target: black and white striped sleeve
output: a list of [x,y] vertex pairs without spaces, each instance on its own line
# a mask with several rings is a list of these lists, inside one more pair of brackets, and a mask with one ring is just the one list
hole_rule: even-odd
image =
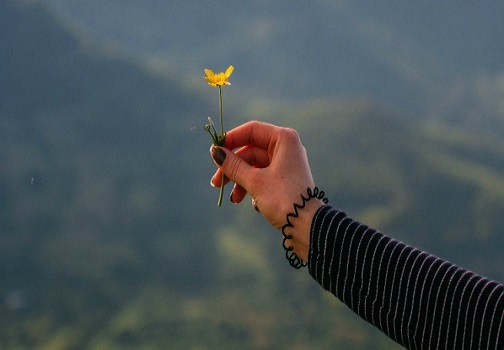
[[504,285],[459,267],[447,261],[393,239],[348,217],[345,213],[327,205],[318,210],[312,222],[311,241],[308,263],[309,273],[321,286],[333,294],[364,319],[377,327],[390,337],[407,348],[416,349],[438,348],[443,349],[504,349]]

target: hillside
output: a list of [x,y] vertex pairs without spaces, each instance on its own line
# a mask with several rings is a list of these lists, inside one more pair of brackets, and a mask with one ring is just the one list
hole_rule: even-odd
[[[293,272],[284,259],[280,238],[249,205],[216,207],[217,191],[207,184],[214,168],[208,156],[209,139],[202,129],[207,115],[215,112],[215,97],[197,72],[202,88],[190,88],[172,72],[167,77],[128,57],[107,49],[63,24],[42,3],[13,0],[0,2],[0,77],[0,253],[0,348],[84,349],[198,348],[291,348],[291,342],[302,348],[389,349],[395,345],[316,286],[307,272]],[[504,144],[496,137],[435,121],[408,120],[400,113],[367,100],[314,100],[272,105],[251,98],[246,105],[227,98],[229,127],[250,117],[296,127],[307,147],[317,183],[328,193],[331,202],[356,217],[402,239],[504,281],[501,228],[504,205]],[[233,84],[226,97],[243,95],[240,84]]]
[[110,0],[105,7],[100,0],[41,0],[51,5],[54,12],[72,26],[100,40],[120,46],[128,54],[166,67],[193,82],[203,66],[219,67],[231,63],[237,67],[233,81],[250,97],[268,97],[278,100],[295,100],[338,96],[342,98],[365,98],[401,110],[410,117],[434,116],[443,120],[457,121],[473,128],[502,133],[502,129],[495,130],[495,125],[502,125],[504,90],[503,79],[504,69],[503,22],[504,6],[501,2],[467,3],[451,0],[418,2],[414,1],[313,1],[294,4],[290,1],[253,1],[246,4],[223,0],[204,2],[197,0],[174,2],[151,0],[146,4],[130,0]]

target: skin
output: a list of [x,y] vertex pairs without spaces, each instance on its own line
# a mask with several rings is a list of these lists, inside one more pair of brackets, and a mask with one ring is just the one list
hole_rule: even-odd
[[[218,168],[211,180],[211,184],[216,187],[220,187],[222,171],[226,176],[226,182],[231,181],[235,183],[230,198],[233,203],[238,204],[249,194],[257,209],[274,228],[279,229],[286,223],[286,215],[293,211],[293,203],[301,203],[301,194],[306,194],[307,187],[314,188],[314,183],[306,152],[298,134],[294,129],[281,127],[256,121],[252,121],[234,128],[226,133],[225,147],[212,146],[210,152]],[[293,227],[287,233],[293,234],[292,245],[297,256],[307,262],[309,247],[311,222],[315,213],[323,204],[322,200],[312,199],[300,213],[299,217],[292,219]],[[222,153],[225,152],[225,158]]]

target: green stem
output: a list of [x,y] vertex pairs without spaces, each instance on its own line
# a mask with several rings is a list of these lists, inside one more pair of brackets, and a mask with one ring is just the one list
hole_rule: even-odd
[[219,86],[219,104],[220,110],[219,108],[220,114],[220,118],[221,132],[221,136],[225,135],[224,134],[223,116],[223,111],[222,92],[222,88],[223,87]]
[[222,203],[223,196],[224,190],[224,181],[225,177],[223,172],[222,174],[221,181],[221,185],[219,195],[218,201],[217,203],[218,207],[220,207]]
[[[219,86],[219,108],[220,116],[221,136],[221,140],[224,136],[223,113],[222,91],[222,87],[220,86]],[[223,172],[222,174],[220,191],[217,205],[220,207],[222,203],[223,196],[224,190],[224,181],[225,177]],[[220,145],[218,146],[222,146],[224,145]]]

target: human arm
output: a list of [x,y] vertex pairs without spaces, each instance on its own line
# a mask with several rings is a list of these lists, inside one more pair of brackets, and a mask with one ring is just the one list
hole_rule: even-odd
[[[472,346],[476,348],[503,348],[504,287],[500,284],[461,268],[453,264],[395,240],[349,218],[344,213],[329,206],[324,206],[321,201],[312,198],[305,209],[299,211],[299,217],[293,219],[292,242],[296,254],[308,263],[309,272],[322,287],[331,292],[367,321],[372,323],[393,339],[408,347],[461,348]],[[221,170],[235,183],[231,197],[233,202],[240,203],[248,192],[260,211],[275,228],[280,229],[285,223],[287,214],[292,211],[293,203],[298,203],[301,194],[314,185],[306,153],[297,133],[293,130],[257,122],[250,122],[227,132],[225,148],[211,147],[212,157],[219,168],[211,181],[214,186],[220,186]]]
[[421,349],[432,348],[457,349],[461,348],[494,349],[504,349],[504,289],[503,285],[389,237],[348,217],[345,213],[330,206],[324,206],[315,213],[311,230],[311,241],[308,264],[310,274],[324,288],[332,293],[365,320],[373,324],[390,337],[407,348]]

